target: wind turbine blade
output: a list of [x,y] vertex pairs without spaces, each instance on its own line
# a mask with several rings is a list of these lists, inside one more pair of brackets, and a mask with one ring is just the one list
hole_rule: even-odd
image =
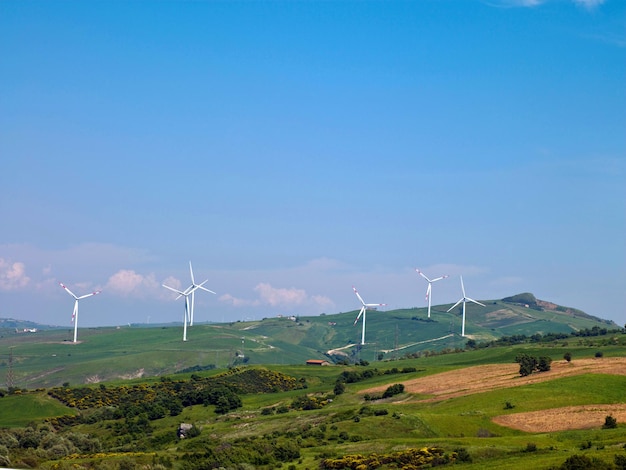
[[383,306],[387,306],[387,304],[381,303],[377,304],[366,304],[363,306],[368,307],[374,307]]
[[463,302],[464,299],[461,299],[455,303],[451,308],[446,311],[449,312],[452,310],[462,302]]
[[59,282],[59,285],[64,289],[72,296],[76,299],[77,299],[77,297],[70,289],[66,287],[63,283]]
[[356,324],[366,309],[366,308],[364,305],[361,309],[354,322],[354,325],[356,325]]
[[208,292],[213,293],[211,294],[215,294],[217,293],[213,291],[206,288],[202,286],[199,286],[200,288],[201,289]]
[[189,261],[190,272],[192,284],[193,285],[195,284],[191,261]]
[[423,274],[420,270],[416,268],[416,272],[419,274],[426,280],[430,283],[431,281],[428,277]]
[[181,296],[186,295],[184,296],[188,295],[184,292],[182,292],[179,290],[163,284],[162,286],[170,290],[179,294],[178,298]]
[[354,292],[362,304],[365,305],[365,303],[359,294],[356,288],[353,285],[353,288]]
[[468,297],[466,297],[466,300],[482,306],[485,307],[485,305],[475,300]]
[[448,275],[443,275],[445,276],[441,276],[432,280],[431,281],[431,282],[435,282],[449,277]]
[[91,293],[78,297],[78,300],[92,296],[96,295],[102,292],[100,291],[96,291]]
[[464,288],[463,279],[461,275],[460,277],[462,289],[463,297],[466,298],[465,290]]
[[425,297],[425,300],[429,300],[428,299],[431,293],[431,283],[429,282]]

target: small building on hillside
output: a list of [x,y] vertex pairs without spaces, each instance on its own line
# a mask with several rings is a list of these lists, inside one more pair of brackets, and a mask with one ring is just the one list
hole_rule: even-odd
[[306,365],[310,365],[325,366],[331,365],[330,361],[324,360],[311,359],[306,361]]

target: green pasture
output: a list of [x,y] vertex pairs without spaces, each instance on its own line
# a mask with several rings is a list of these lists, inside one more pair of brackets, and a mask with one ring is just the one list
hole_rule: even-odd
[[36,422],[47,418],[77,414],[76,410],[69,408],[55,400],[49,397],[43,392],[26,394],[8,395],[0,398],[0,428],[23,427],[32,422]]
[[[473,469],[505,468],[513,470],[542,469],[561,464],[569,455],[580,454],[599,457],[610,463],[616,454],[626,455],[626,425],[620,422],[617,429],[596,429],[538,433],[527,433],[496,425],[492,420],[495,416],[574,405],[626,403],[626,376],[593,373],[501,389],[433,402],[422,401],[424,397],[403,393],[387,399],[366,401],[361,391],[376,386],[387,386],[429,375],[476,365],[512,363],[517,354],[546,355],[560,361],[566,351],[572,353],[572,361],[594,357],[599,349],[605,357],[626,355],[626,348],[621,339],[608,335],[578,342],[578,338],[556,343],[494,347],[390,361],[375,361],[366,366],[308,366],[301,363],[241,366],[249,368],[263,367],[305,380],[306,388],[287,392],[241,395],[242,407],[223,415],[216,414],[214,406],[197,405],[184,408],[181,414],[150,421],[151,432],[117,437],[112,431],[123,421],[107,420],[73,426],[72,432],[98,437],[119,459],[138,448],[147,455],[177,457],[189,452],[200,452],[218,442],[228,443],[271,436],[277,440],[298,441],[300,457],[294,464],[297,468],[317,469],[322,457],[355,454],[387,453],[413,447],[438,446],[449,452],[463,447],[473,461],[462,463],[460,468]],[[79,386],[81,374],[113,374],[116,370],[137,370],[141,363],[151,367],[154,374],[187,380],[193,375],[206,377],[225,372],[225,368],[178,374],[168,364],[190,365],[212,363],[218,346],[235,349],[245,334],[243,354],[247,355],[270,344],[278,350],[287,351],[294,346],[285,337],[269,339],[253,329],[219,328],[203,325],[194,331],[195,339],[181,346],[177,339],[178,332],[168,328],[156,329],[159,344],[155,345],[139,329],[93,331],[78,345],[38,343],[29,349],[22,343],[15,345],[16,357],[32,357],[33,365],[50,367],[57,361],[76,371],[76,381],[70,379],[70,386]],[[77,412],[51,399],[44,391],[7,395],[0,399],[0,428],[22,427],[48,418]],[[334,397],[331,392],[342,372],[383,371],[393,369],[414,368],[415,372],[382,374],[346,385],[345,393]],[[294,399],[304,395],[333,399],[320,409],[264,414],[264,409],[290,406]],[[175,433],[180,422],[192,423],[202,429],[199,436],[183,441],[177,440]],[[122,379],[105,381],[107,387],[160,380],[152,377]],[[40,468],[52,468],[55,462],[49,461]],[[50,351],[62,351],[67,354],[53,356]],[[153,348],[147,351],[142,341]]]
[[[613,455],[626,452],[625,424],[620,422],[617,429],[598,429],[540,433],[526,433],[496,425],[491,419],[499,415],[574,405],[626,402],[626,376],[590,373],[434,402],[423,401],[426,397],[404,393],[387,399],[366,401],[362,392],[373,387],[384,387],[446,371],[487,364],[512,364],[519,353],[548,357],[560,362],[567,351],[574,362],[601,354],[604,358],[626,356],[626,335],[618,333],[588,337],[573,336],[549,342],[484,347],[484,343],[506,335],[527,335],[607,326],[600,321],[526,309],[494,301],[484,309],[468,309],[468,337],[461,339],[459,312],[444,313],[445,306],[433,309],[433,319],[426,319],[426,309],[409,309],[387,312],[368,312],[367,344],[359,348],[360,325],[352,325],[357,312],[295,319],[279,318],[224,324],[198,324],[188,330],[188,342],[182,342],[182,326],[87,328],[79,330],[79,344],[72,344],[72,330],[43,330],[33,334],[14,334],[7,330],[0,336],[0,380],[8,376],[10,362],[17,393],[0,396],[0,429],[38,425],[42,420],[78,412],[50,398],[45,391],[27,391],[69,383],[69,387],[111,387],[154,382],[165,376],[181,381],[196,376],[207,377],[226,372],[233,367],[272,369],[303,381],[307,388],[287,392],[241,395],[242,407],[223,415],[216,414],[214,406],[189,406],[179,414],[150,421],[150,431],[117,436],[114,432],[125,420],[105,420],[73,426],[71,432],[97,437],[117,460],[141,448],[143,465],[149,464],[148,456],[180,456],[187,452],[200,452],[218,442],[229,443],[272,436],[277,440],[298,441],[300,455],[295,468],[319,468],[320,457],[392,452],[412,447],[440,446],[449,451],[465,448],[473,460],[462,464],[462,468],[540,469],[559,464],[576,452],[612,461]],[[352,365],[306,366],[306,359],[324,359],[328,349],[342,349]],[[334,385],[343,371],[358,374],[370,370],[373,377],[346,384],[344,394],[333,396]],[[321,409],[281,412],[305,394],[327,403]],[[192,423],[202,430],[199,436],[182,442],[176,439],[176,429],[181,422]],[[478,348],[465,348],[468,340],[474,339]],[[197,366],[198,371],[180,372]],[[395,369],[393,374],[378,373]],[[95,410],[83,410],[87,416]]]
[[[12,329],[3,329],[0,338],[0,377],[6,376],[9,358],[12,354],[12,373],[14,386],[27,389],[55,386],[68,382],[73,385],[104,381],[127,380],[132,377],[146,377],[174,374],[191,367],[212,365],[219,369],[245,364],[300,365],[311,359],[327,359],[326,353],[331,350],[348,362],[366,361],[371,364],[390,361],[402,361],[407,355],[429,355],[433,352],[464,350],[470,338],[479,344],[502,336],[553,332],[567,333],[583,329],[612,327],[607,322],[587,316],[575,316],[557,312],[538,311],[499,301],[485,301],[486,307],[468,306],[467,338],[460,337],[460,312],[446,312],[447,305],[433,307],[432,316],[429,320],[425,308],[417,308],[368,312],[367,344],[360,347],[361,324],[353,325],[357,311],[292,319],[275,317],[257,321],[216,324],[197,324],[188,329],[187,342],[182,342],[182,325],[127,326],[78,329],[78,344],[72,343],[73,329],[42,329],[34,333],[17,334]],[[612,355],[611,348],[596,337],[572,337],[554,344],[549,354],[555,359],[563,357],[558,348],[570,349],[574,356],[593,354],[600,348],[606,356]],[[486,348],[483,352],[485,362],[505,362],[514,360],[515,348]],[[480,363],[480,353],[468,352],[454,357],[458,367]],[[546,344],[524,346],[548,351]],[[619,335],[618,341],[623,347],[626,336]],[[442,363],[449,367],[453,365],[445,358]]]

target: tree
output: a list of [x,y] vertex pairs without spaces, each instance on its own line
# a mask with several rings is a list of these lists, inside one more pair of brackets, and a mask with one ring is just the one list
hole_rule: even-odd
[[521,376],[527,376],[531,374],[536,371],[542,372],[549,371],[551,367],[552,358],[545,356],[543,356],[538,359],[525,353],[521,353],[516,357],[515,361],[520,364],[520,368],[519,372]]
[[564,357],[564,358],[568,363],[571,362],[572,356],[573,355],[569,352],[566,352],[563,357]]
[[520,364],[519,372],[522,377],[530,375],[535,369],[537,365],[537,359],[534,357],[524,353],[522,353],[516,357],[516,362]]
[[551,365],[552,359],[549,357],[543,356],[541,357],[540,357],[538,361],[537,366],[538,371],[543,372],[549,371],[551,369]]
[[395,384],[390,386],[385,390],[385,391],[382,396],[382,398],[388,398],[398,394],[400,394],[404,392],[404,385],[402,384]]
[[613,416],[609,415],[605,417],[605,424],[601,427],[604,429],[613,429],[617,428],[617,421]]
[[566,461],[558,468],[561,470],[608,470],[612,468],[611,465],[597,458],[590,458],[585,455],[576,454],[566,459]]

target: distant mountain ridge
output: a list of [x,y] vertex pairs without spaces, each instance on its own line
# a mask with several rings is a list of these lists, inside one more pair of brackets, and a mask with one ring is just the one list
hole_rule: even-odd
[[58,329],[63,327],[42,324],[31,321],[25,320],[21,320],[9,318],[0,318],[0,330],[5,329],[16,329],[20,330],[29,329],[36,329],[41,330]]

